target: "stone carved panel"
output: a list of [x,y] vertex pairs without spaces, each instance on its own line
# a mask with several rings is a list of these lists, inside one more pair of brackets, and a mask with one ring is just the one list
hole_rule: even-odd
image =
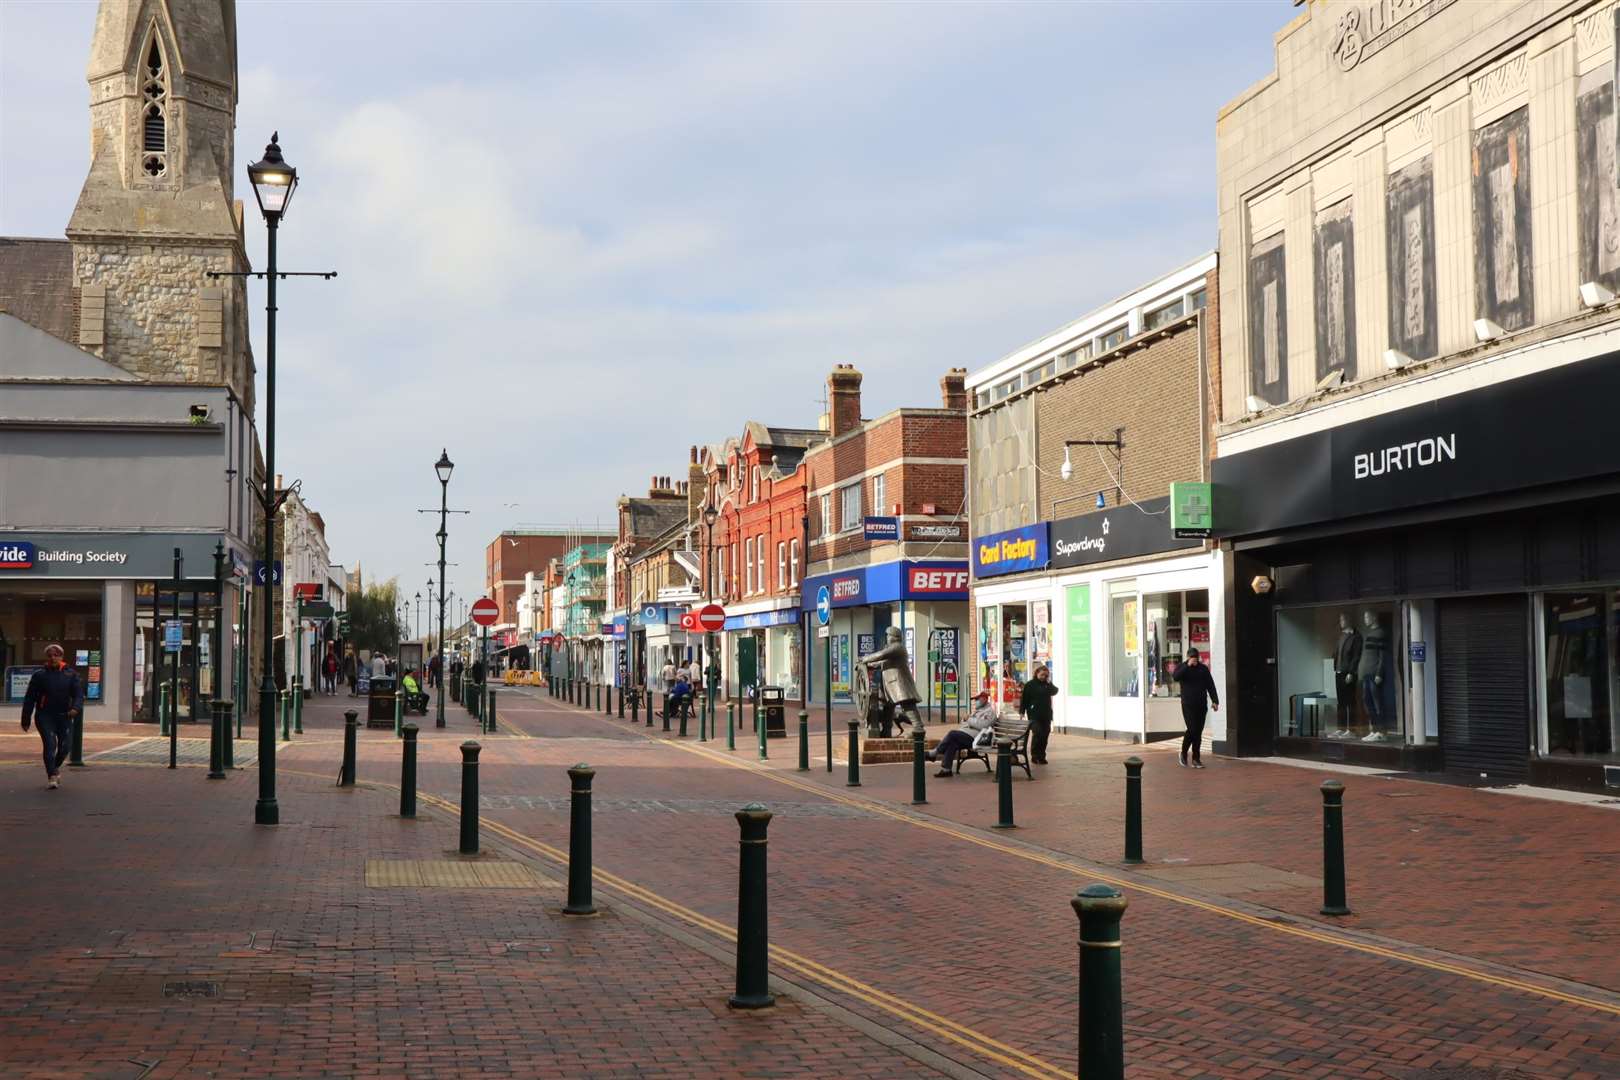
[[1408,163],[1406,159],[1415,153],[1427,154],[1432,148],[1432,111],[1427,107],[1422,107],[1401,120],[1387,126],[1384,130],[1386,157],[1392,172]]
[[1316,375],[1319,380],[1335,370],[1342,370],[1348,379],[1354,377],[1355,339],[1355,282],[1352,201],[1346,199],[1318,215],[1314,233],[1316,352]]
[[1279,234],[1254,245],[1249,262],[1250,385],[1252,393],[1272,404],[1280,404],[1288,400],[1285,256],[1284,237]]
[[1532,265],[1528,111],[1527,106],[1475,131],[1472,161],[1473,219],[1475,258],[1475,310],[1477,316],[1490,319],[1510,332],[1533,324]]
[[1389,284],[1389,346],[1418,361],[1436,355],[1438,346],[1437,321],[1433,170],[1433,156],[1427,156],[1391,175],[1386,191],[1386,265]]
[[1493,108],[1513,100],[1528,92],[1528,57],[1522,52],[1470,79],[1471,106],[1475,117],[1487,113]]
[[1577,165],[1580,280],[1600,283],[1620,293],[1620,189],[1617,185],[1616,156],[1616,123],[1613,94],[1613,80],[1609,79],[1583,90],[1577,100]]

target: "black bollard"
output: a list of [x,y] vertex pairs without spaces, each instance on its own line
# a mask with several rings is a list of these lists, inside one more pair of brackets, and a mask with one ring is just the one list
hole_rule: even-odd
[[1344,784],[1332,779],[1322,782],[1320,789],[1323,801],[1323,828],[1324,898],[1320,912],[1325,915],[1339,916],[1351,913],[1347,905],[1343,825]]
[[848,778],[845,786],[852,787],[861,787],[860,773],[859,719],[850,719],[848,723]]
[[1103,884],[1093,884],[1080,891],[1070,902],[1079,919],[1079,970],[1080,992],[1079,1017],[1079,1075],[1089,1080],[1123,1080],[1124,1070],[1120,919],[1128,903],[1118,890]]
[[768,961],[767,830],[772,812],[756,801],[735,813],[741,830],[735,991],[728,1002],[731,1007],[741,1009],[758,1009],[774,1006],[774,998],[769,989]]
[[416,815],[417,746],[418,727],[415,723],[406,723],[403,727],[403,737],[400,805],[400,816],[413,819]]
[[571,783],[571,799],[567,899],[563,914],[575,916],[587,916],[596,914],[592,897],[591,787],[595,770],[582,762],[567,770]]
[[354,710],[345,710],[344,715],[345,721],[343,743],[343,752],[339,782],[339,786],[352,787],[356,783],[356,769],[357,727],[358,712]]
[[[679,737],[683,738],[687,737],[687,728],[690,711],[690,705],[683,702],[679,710]],[[689,698],[685,700],[689,702]]]
[[670,694],[666,691],[663,696],[663,708],[662,712],[663,724],[662,730],[666,733],[671,732],[670,714]]
[[926,793],[926,733],[920,724],[914,724],[912,733],[913,743],[913,794],[912,805],[923,805],[927,804]]
[[1124,761],[1126,773],[1125,839],[1124,864],[1139,864],[1143,863],[1141,787],[1142,760],[1134,755]]
[[485,731],[494,733],[497,729],[496,689],[490,688],[487,693],[487,706],[486,711],[487,717]]
[[474,741],[468,741],[461,744],[462,762],[462,782],[460,820],[460,853],[466,855],[478,854],[479,849],[479,806],[478,783],[478,757],[481,749],[480,744]]
[[[210,741],[210,769],[207,775],[207,779],[225,779],[224,743],[228,735],[228,703],[214,700],[210,705],[211,724]],[[75,717],[75,733],[78,733],[79,719]],[[75,757],[79,756],[75,746]],[[82,760],[76,763],[82,764]]]
[[617,717],[622,721],[625,717],[625,687],[621,685],[618,689],[618,698]]
[[236,703],[228,700],[216,703],[223,708],[222,722],[223,726],[222,737],[223,763],[226,771],[234,771],[236,767],[234,761],[234,739],[232,735],[232,721]]
[[808,725],[808,711],[799,711],[798,716],[798,726],[799,742],[797,771],[803,772],[809,771],[810,765]]
[[998,821],[994,827],[1000,829],[1011,829],[1016,827],[1013,812],[1011,739],[997,739],[997,760],[996,769],[998,793]]
[[[632,692],[630,696],[630,720],[633,726],[640,724],[640,693]],[[650,711],[649,713],[649,725],[650,723]]]

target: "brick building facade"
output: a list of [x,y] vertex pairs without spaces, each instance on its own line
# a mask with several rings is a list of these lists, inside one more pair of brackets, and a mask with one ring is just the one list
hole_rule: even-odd
[[525,576],[543,577],[550,560],[561,558],[570,550],[582,543],[611,543],[615,537],[608,534],[584,533],[561,527],[524,528],[519,527],[503,531],[485,547],[485,591],[498,605],[500,613],[490,633],[516,631],[519,622],[518,601],[532,585]]

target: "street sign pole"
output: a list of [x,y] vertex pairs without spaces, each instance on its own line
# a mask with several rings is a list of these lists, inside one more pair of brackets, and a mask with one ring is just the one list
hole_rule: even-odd
[[[177,766],[178,688],[178,681],[182,644],[177,644],[172,654],[170,673],[169,713],[170,751],[169,768],[174,770]],[[174,593],[172,610],[174,623],[178,625],[180,621],[180,590],[182,578],[183,558],[182,550],[176,546],[173,551]]]

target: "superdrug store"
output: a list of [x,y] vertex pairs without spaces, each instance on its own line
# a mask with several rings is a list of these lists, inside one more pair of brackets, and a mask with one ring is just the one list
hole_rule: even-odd
[[1484,784],[1517,783],[1611,792],[1620,785],[1620,429],[1613,417],[1620,391],[1620,352],[1571,360],[1551,348],[1538,356],[1503,356],[1315,409],[1223,441],[1213,469],[1216,531],[1229,554],[1225,576],[1228,683],[1234,699],[1226,749],[1242,754],[1297,756],[1409,771],[1450,772]]

